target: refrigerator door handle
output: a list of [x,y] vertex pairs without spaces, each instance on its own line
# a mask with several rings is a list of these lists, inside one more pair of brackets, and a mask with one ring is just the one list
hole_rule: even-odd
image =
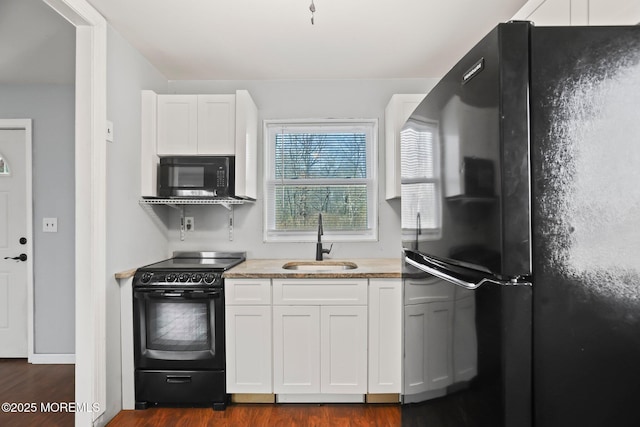
[[[470,290],[474,290],[486,283],[492,283],[502,286],[525,285],[529,285],[531,284],[515,281],[508,281],[500,280],[494,277],[483,277],[477,281],[473,281],[460,277],[456,277],[453,273],[445,272],[441,262],[431,259],[427,256],[423,254],[419,254],[421,261],[419,262],[413,259],[406,253],[410,252],[405,250],[405,262],[417,268],[434,276],[447,281],[453,284]],[[414,258],[416,253],[415,251],[411,251]]]

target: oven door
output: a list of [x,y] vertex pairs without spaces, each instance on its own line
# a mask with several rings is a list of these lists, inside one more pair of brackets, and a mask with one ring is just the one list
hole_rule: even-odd
[[224,304],[223,289],[187,290],[162,290],[145,288],[147,289],[134,289],[134,352],[136,369],[200,369],[211,370],[224,369],[225,364],[224,345]]

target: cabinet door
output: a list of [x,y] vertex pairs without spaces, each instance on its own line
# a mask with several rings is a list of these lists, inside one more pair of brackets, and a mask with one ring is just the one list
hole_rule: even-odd
[[404,394],[415,394],[444,388],[452,383],[452,339],[453,301],[449,301],[405,306],[405,384]]
[[321,311],[321,393],[363,394],[367,392],[367,306],[322,306]]
[[235,192],[238,197],[253,199],[257,199],[257,191],[258,185],[257,174],[258,166],[257,168],[258,150],[257,146],[258,130],[258,109],[248,91],[239,89],[236,93],[236,114],[235,145],[236,167]]
[[370,279],[369,290],[369,304],[368,314],[369,320],[368,393],[401,393],[402,339],[402,280]]
[[203,155],[235,155],[235,95],[197,95],[198,138],[197,153]]
[[273,351],[274,363],[274,393],[320,393],[320,306],[273,306],[273,339],[274,347]]
[[150,90],[143,90],[141,93],[141,166],[140,170],[141,184],[140,196],[157,196],[157,168],[158,164],[157,147],[157,113],[158,109],[157,105],[158,99],[158,95],[154,92]]
[[226,377],[228,393],[272,393],[272,358],[271,343],[272,339],[271,326],[271,306],[225,306],[226,332]]
[[158,118],[157,155],[175,155],[196,154],[198,141],[197,128],[197,95],[158,95]]

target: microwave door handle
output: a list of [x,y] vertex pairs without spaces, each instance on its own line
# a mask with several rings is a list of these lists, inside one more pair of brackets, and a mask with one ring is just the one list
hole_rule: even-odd
[[404,261],[420,270],[458,286],[471,290],[475,290],[485,283],[491,283],[501,285],[509,285],[516,284],[511,282],[498,280],[494,277],[484,277],[476,281],[471,280],[462,276],[461,274],[446,270],[445,266],[441,263],[431,259],[423,254],[421,256],[422,260],[419,262],[406,255]]

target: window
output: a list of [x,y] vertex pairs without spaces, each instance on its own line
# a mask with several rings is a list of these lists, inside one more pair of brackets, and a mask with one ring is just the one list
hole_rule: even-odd
[[265,121],[265,241],[292,241],[307,242],[317,240],[318,214],[322,213],[324,237],[327,241],[371,241],[377,239],[377,214],[376,159],[375,154],[377,131],[377,120],[340,120],[276,121]]
[[401,189],[402,205],[401,220],[404,240],[425,240],[439,238],[441,234],[441,186],[439,170],[439,156],[437,140],[437,125],[430,123],[408,121],[401,132]]

